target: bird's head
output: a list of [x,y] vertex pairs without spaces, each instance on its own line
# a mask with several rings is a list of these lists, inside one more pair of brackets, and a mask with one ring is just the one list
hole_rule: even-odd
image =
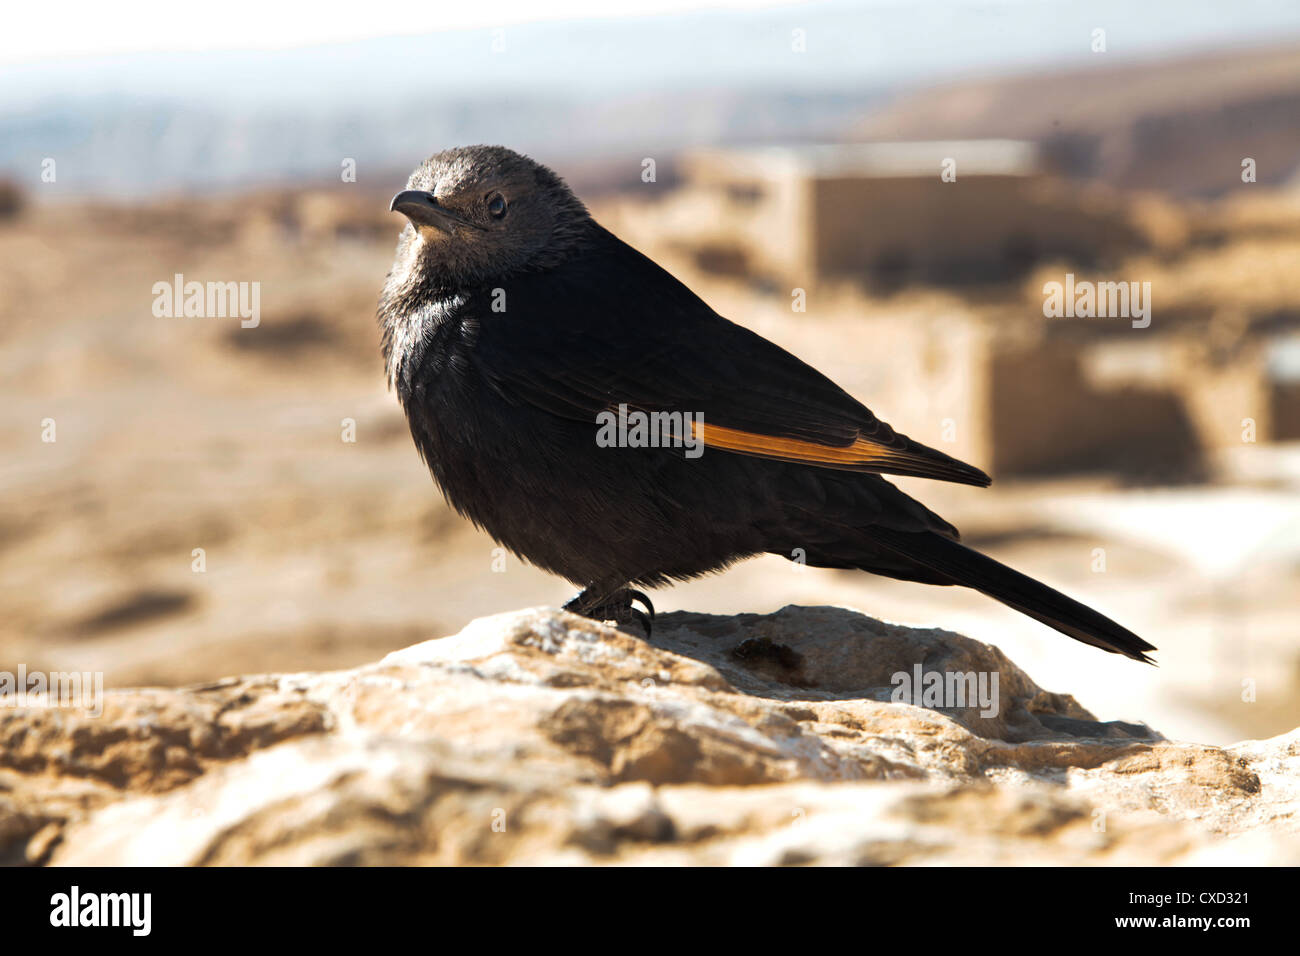
[[501,279],[520,271],[546,268],[562,260],[579,240],[590,217],[585,208],[559,176],[546,167],[505,147],[472,146],[440,151],[421,164],[410,176],[406,188],[394,196],[389,207],[409,220],[398,251],[398,267],[405,266],[410,278],[456,288]]

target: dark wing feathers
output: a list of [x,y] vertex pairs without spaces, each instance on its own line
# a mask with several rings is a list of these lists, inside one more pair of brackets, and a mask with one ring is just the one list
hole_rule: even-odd
[[[490,361],[482,370],[503,394],[559,416],[592,423],[599,412],[624,404],[645,411],[677,411],[703,414],[705,446],[742,454],[806,463],[817,467],[926,477],[977,485],[990,484],[984,472],[899,434],[818,371],[762,337],[717,315],[698,297],[653,262],[602,229],[588,251],[545,273],[519,275],[506,288],[506,311],[489,315],[478,332]],[[537,322],[538,315],[555,316],[555,322]]]

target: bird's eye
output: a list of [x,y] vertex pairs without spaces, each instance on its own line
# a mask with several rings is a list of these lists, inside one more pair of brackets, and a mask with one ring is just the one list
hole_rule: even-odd
[[499,193],[492,193],[487,199],[487,207],[490,214],[493,218],[499,219],[503,218],[507,210],[507,205],[505,197]]

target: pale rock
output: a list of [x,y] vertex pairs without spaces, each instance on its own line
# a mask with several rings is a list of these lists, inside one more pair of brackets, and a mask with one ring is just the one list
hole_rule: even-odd
[[[1225,748],[1168,741],[1138,722],[1100,722],[1068,695],[1044,691],[997,649],[951,633],[889,625],[845,609],[789,607],[770,615],[662,614],[651,641],[553,609],[532,609],[474,621],[457,635],[421,643],[356,670],[228,679],[199,687],[109,692],[100,718],[60,708],[0,709],[0,862],[80,865],[533,864],[1290,864],[1300,863],[1300,732]],[[998,674],[999,707],[987,716],[977,704],[942,711],[892,701],[896,676],[920,663],[926,671]]]

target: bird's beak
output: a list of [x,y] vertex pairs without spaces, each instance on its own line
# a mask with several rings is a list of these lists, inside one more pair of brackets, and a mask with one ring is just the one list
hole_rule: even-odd
[[389,210],[401,213],[418,228],[432,227],[449,234],[455,225],[466,225],[462,219],[444,207],[440,206],[432,193],[420,190],[405,190],[396,194],[391,201]]

